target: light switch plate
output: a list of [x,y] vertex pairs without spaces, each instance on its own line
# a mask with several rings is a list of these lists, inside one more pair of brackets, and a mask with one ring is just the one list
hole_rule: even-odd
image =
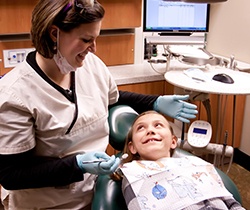
[[28,53],[35,50],[34,48],[24,48],[22,49],[13,49],[3,50],[4,64],[4,68],[11,68],[15,67],[15,66],[23,61],[26,57]]

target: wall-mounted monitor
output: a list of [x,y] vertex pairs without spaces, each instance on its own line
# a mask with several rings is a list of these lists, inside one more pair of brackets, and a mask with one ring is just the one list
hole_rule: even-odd
[[210,5],[206,3],[189,3],[183,2],[179,0],[172,1],[166,0],[144,0],[143,15],[143,32],[159,32],[160,35],[189,35],[195,32],[208,32],[209,28],[209,13]]

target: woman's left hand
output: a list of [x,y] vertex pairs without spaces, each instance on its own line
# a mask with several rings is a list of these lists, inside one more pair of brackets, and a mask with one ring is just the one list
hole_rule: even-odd
[[184,101],[182,100],[187,100],[189,97],[189,95],[166,95],[164,96],[159,96],[155,102],[154,105],[154,109],[169,116],[181,121],[185,123],[190,123],[190,120],[188,119],[192,119],[195,118],[197,113],[198,113],[196,105]]

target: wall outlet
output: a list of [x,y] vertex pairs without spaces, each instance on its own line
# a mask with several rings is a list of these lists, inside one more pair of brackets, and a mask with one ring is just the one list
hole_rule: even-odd
[[29,52],[36,50],[33,48],[24,48],[22,49],[13,49],[3,50],[4,64],[4,68],[12,68],[16,66],[18,64],[24,61]]

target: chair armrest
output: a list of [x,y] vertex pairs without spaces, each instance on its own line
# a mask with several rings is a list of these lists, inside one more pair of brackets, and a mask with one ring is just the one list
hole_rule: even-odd
[[228,175],[227,175],[219,169],[217,167],[216,169],[222,180],[224,184],[224,185],[227,189],[240,204],[242,204],[242,200],[238,189],[235,184],[229,177]]
[[122,192],[121,181],[115,181],[111,179],[109,175],[99,175],[97,179],[95,188],[94,197],[92,203],[92,210],[127,210],[127,206],[124,199]]

